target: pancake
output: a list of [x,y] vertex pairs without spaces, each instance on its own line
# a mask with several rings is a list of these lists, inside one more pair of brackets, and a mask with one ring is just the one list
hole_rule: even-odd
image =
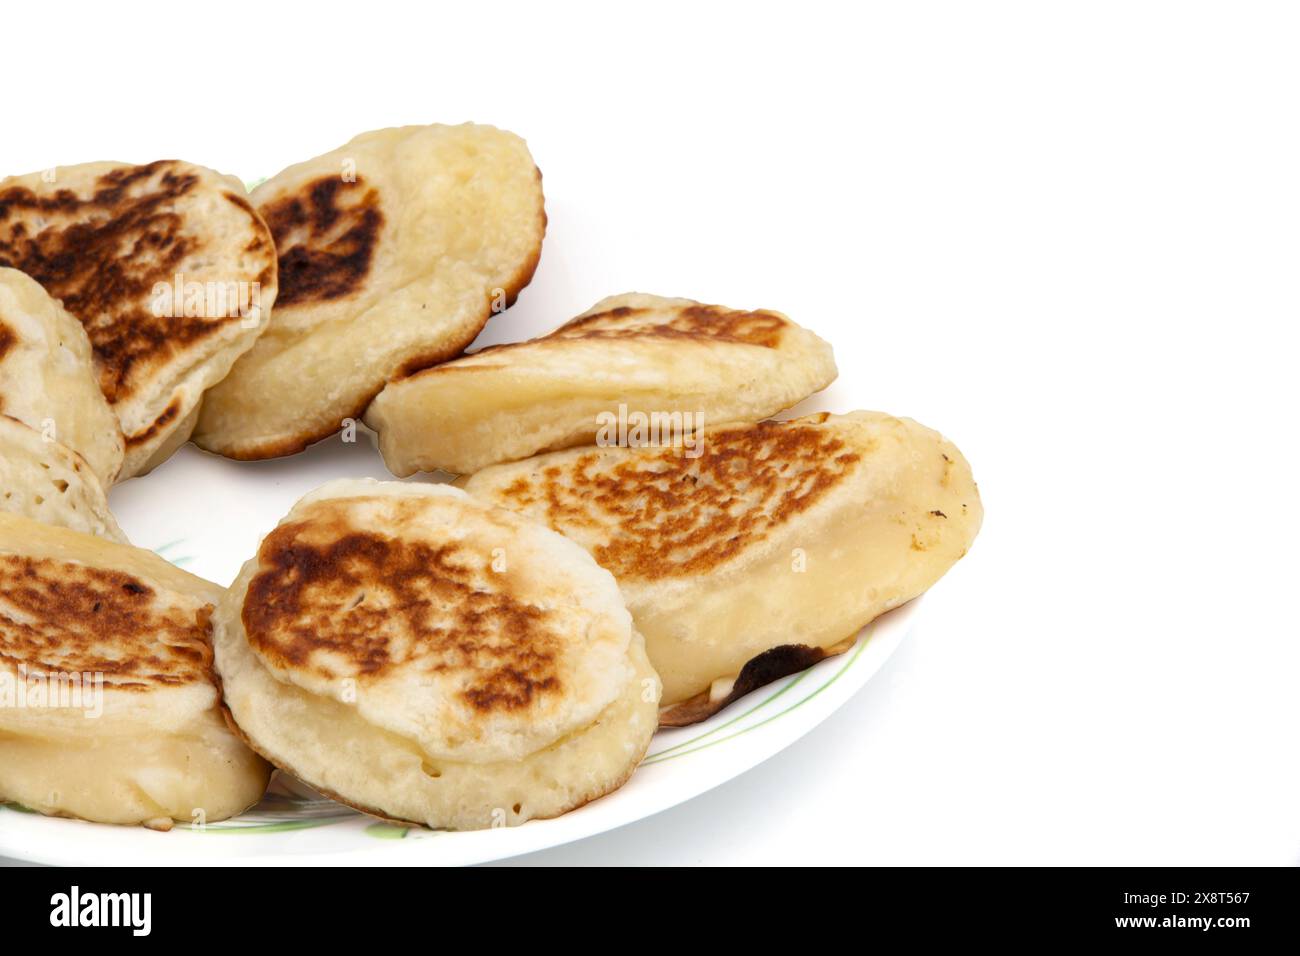
[[58,442],[45,439],[43,435],[20,421],[0,413],[0,511],[19,514],[43,522],[125,543],[126,539],[109,510],[104,489],[87,462],[80,455]]
[[235,359],[252,345],[265,326],[277,289],[275,249],[268,228],[250,205],[242,182],[205,168],[171,159],[140,166],[105,162],[58,168],[52,178],[41,172],[0,181],[0,264],[27,272],[83,324],[93,348],[99,384],[126,436],[126,451],[120,479],[145,472],[186,439],[175,434],[192,424],[204,390],[224,377]]
[[14,801],[41,813],[166,829],[174,822],[213,822],[239,813],[261,798],[271,769],[237,739],[224,722],[211,660],[211,614],[222,589],[176,568],[154,553],[0,512],[0,800]]
[[[527,342],[491,348],[393,382],[376,398],[365,418],[378,433],[385,464],[397,476],[439,469],[459,475],[545,451],[598,443],[604,427],[634,434],[637,415],[657,416],[660,422],[699,423],[758,421],[791,406],[828,385],[837,376],[830,345],[777,312],[740,310],[636,293],[610,297],[547,336]],[[620,412],[629,426],[619,427]]]
[[90,342],[82,326],[32,278],[14,269],[0,267],[0,412],[28,425],[79,454],[106,488],[116,479],[123,463],[124,441],[118,422],[99,388]]
[[291,454],[338,431],[346,420],[357,419],[389,378],[456,357],[478,334],[493,313],[504,310],[531,279],[538,262],[546,222],[540,175],[522,139],[486,125],[402,127],[361,134],[342,148],[285,170],[253,191],[252,198],[275,235],[280,263],[281,293],[269,332],[207,397],[194,438],[201,447],[236,459],[261,459]]
[[545,524],[586,548],[616,579],[664,685],[662,723],[676,726],[705,718],[740,694],[846,648],[866,623],[924,592],[967,552],[980,526],[983,509],[968,465],[956,447],[935,432],[912,421],[869,411],[706,429],[700,457],[690,458],[681,447],[593,447],[564,451],[490,468],[458,483],[483,502],[506,507]]
[[339,800],[383,818],[449,829],[477,829],[558,815],[619,787],[638,764],[655,729],[659,686],[613,579],[580,548],[550,530],[484,504],[451,487],[344,480],[328,484],[300,501],[248,561],[217,611],[215,652],[230,715],[252,746],[276,765]]

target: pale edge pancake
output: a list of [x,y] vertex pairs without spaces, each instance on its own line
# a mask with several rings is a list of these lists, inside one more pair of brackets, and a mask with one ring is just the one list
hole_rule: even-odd
[[74,451],[55,441],[46,441],[42,434],[16,419],[0,414],[0,510],[16,513],[47,523],[101,536],[123,543],[128,542],[109,509],[104,489],[86,461]]
[[[454,497],[469,513],[483,512],[489,520],[528,530],[552,550],[545,577],[571,565],[580,578],[605,579],[630,636],[623,687],[594,718],[518,759],[472,761],[433,756],[412,737],[387,730],[363,718],[355,705],[305,690],[297,674],[269,668],[261,653],[251,647],[244,627],[249,587],[262,570],[258,557],[247,563],[218,609],[215,639],[217,669],[222,674],[229,719],[248,743],[273,763],[333,798],[383,819],[453,829],[481,828],[558,815],[620,787],[644,754],[656,726],[659,683],[644,654],[641,638],[632,628],[613,582],[582,550],[544,529],[523,523],[506,512],[485,508],[460,492],[446,487],[341,481],[331,483],[299,503],[281,525],[281,529],[312,517],[314,504],[331,499],[380,495]],[[512,553],[511,563],[522,562],[529,546],[522,540]],[[355,693],[364,698],[367,686],[360,682]],[[481,535],[465,545],[475,548]]]
[[85,698],[56,706],[19,706],[0,708],[0,793],[43,813],[167,829],[173,819],[193,822],[196,809],[210,822],[238,814],[262,798],[271,768],[228,731],[222,719],[212,661],[210,614],[223,589],[174,567],[154,553],[0,512],[0,571],[13,577],[0,592],[0,669],[14,686],[30,684],[30,674],[103,675],[96,708]]
[[681,299],[630,293],[607,298],[547,336],[525,342],[493,347],[390,383],[372,403],[365,420],[377,432],[386,465],[398,477],[435,469],[465,475],[499,462],[523,459],[537,453],[594,443],[603,425],[623,407],[630,413],[678,414],[684,424],[757,421],[798,403],[834,380],[836,369],[830,345],[781,314],[768,310],[743,311]]
[[401,127],[362,134],[340,149],[289,168],[258,187],[251,196],[275,235],[280,262],[281,294],[268,332],[207,397],[193,440],[202,448],[236,459],[260,459],[290,455],[338,431],[348,420],[356,420],[389,379],[454,358],[474,339],[494,313],[510,305],[531,280],[539,260],[546,223],[541,177],[522,138],[487,125]]

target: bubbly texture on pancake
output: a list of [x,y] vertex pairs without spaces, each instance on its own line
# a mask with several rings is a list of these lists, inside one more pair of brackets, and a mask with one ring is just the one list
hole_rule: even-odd
[[366,412],[366,422],[380,433],[380,446],[389,469],[399,476],[440,469],[462,474],[539,452],[596,443],[604,422],[619,412],[678,417],[686,434],[705,424],[756,421],[790,406],[829,384],[837,374],[829,345],[782,314],[766,310],[745,311],[680,299],[632,293],[608,298],[548,335],[526,342],[491,347],[390,383]]
[[46,814],[73,816],[96,821],[170,828],[172,821],[219,820],[244,810],[259,799],[269,778],[269,766],[243,745],[224,723],[212,660],[212,611],[222,589],[173,567],[154,553],[0,512],[0,800],[12,800]]
[[[506,813],[505,823],[558,813],[619,785],[647,746],[659,692],[613,578],[579,548],[551,531],[448,487],[340,480],[304,498],[263,542],[255,559],[247,564],[218,613],[216,656],[232,717],[251,744],[274,762],[344,801],[382,815],[441,827],[491,826],[493,809],[528,805]],[[603,752],[588,755],[599,772],[570,764],[596,740]],[[349,728],[347,753],[325,748],[340,727]],[[358,775],[355,749],[365,746],[365,765],[384,769]]]
[[119,418],[128,443],[125,477],[145,469],[170,435],[190,418],[205,388],[224,377],[234,359],[251,346],[263,328],[276,294],[276,255],[271,234],[246,197],[242,183],[204,168],[172,159],[141,165],[94,163],[0,181],[0,263],[31,275],[82,322],[93,347],[100,387]]
[[16,419],[0,413],[0,511],[16,513],[44,522],[124,542],[125,538],[109,510],[104,489],[86,461],[75,452]]
[[43,439],[65,445],[84,458],[105,488],[117,478],[123,462],[124,441],[118,422],[99,388],[93,362],[90,342],[83,327],[31,277],[14,269],[0,268],[0,412],[37,430]]
[[339,149],[285,170],[256,189],[251,197],[273,232],[279,258],[281,289],[270,330],[207,398],[194,439],[203,447],[233,458],[258,459],[291,454],[333,433],[360,415],[389,379],[457,356],[477,335],[491,316],[507,308],[531,279],[538,262],[546,223],[540,175],[522,139],[486,125],[434,125],[366,132]]
[[878,615],[922,593],[965,553],[979,528],[983,510],[968,465],[954,445],[918,423],[878,413],[856,413],[706,428],[697,458],[682,447],[593,447],[563,451],[489,468],[458,482],[475,496],[543,522],[584,547],[616,577],[655,667],[664,681],[665,723],[700,720],[723,705],[737,688],[750,689],[846,648],[860,629]]

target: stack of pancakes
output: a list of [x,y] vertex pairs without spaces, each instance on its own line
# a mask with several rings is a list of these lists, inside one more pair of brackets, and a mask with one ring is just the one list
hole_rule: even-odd
[[[491,127],[468,124],[379,130],[283,172],[247,194],[238,181],[190,163],[91,164],[0,180],[0,797],[46,813],[157,827],[222,819],[257,802],[276,767],[342,802],[391,821],[459,830],[508,825],[561,814],[622,786],[639,763],[656,728],[699,722],[760,685],[845,650],[870,620],[922,593],[968,551],[983,518],[978,492],[962,453],[939,434],[909,420],[867,411],[772,420],[837,377],[830,345],[783,314],[639,294],[611,296],[539,339],[463,353],[490,318],[512,304],[537,267],[546,221],[540,175],[522,139]],[[361,420],[375,433],[387,467],[398,477],[439,471],[456,483],[334,481],[302,499],[267,536],[228,589],[205,582],[128,543],[106,505],[112,483],[149,472],[188,440],[231,459],[262,459],[294,453]]]

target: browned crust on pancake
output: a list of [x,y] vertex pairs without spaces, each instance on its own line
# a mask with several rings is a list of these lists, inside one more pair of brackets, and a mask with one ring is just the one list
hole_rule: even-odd
[[[241,319],[238,315],[217,317],[154,316],[149,306],[155,285],[172,283],[183,261],[200,250],[200,243],[174,207],[200,185],[200,173],[175,160],[162,160],[147,165],[115,167],[98,178],[88,194],[80,195],[64,188],[39,193],[16,184],[0,191],[0,266],[13,266],[34,278],[86,327],[98,368],[101,389],[112,405],[139,394],[152,369]],[[254,210],[231,192],[225,196],[247,212],[260,233],[266,228]],[[274,282],[273,265],[259,277],[262,282]],[[33,225],[38,216],[49,221],[40,229]]]
[[609,540],[590,549],[599,564],[623,581],[705,574],[758,543],[814,505],[849,475],[862,457],[838,435],[802,420],[786,422],[771,421],[708,432],[700,457],[689,458],[682,447],[671,447],[618,460],[610,467],[600,467],[601,453],[593,450],[563,465],[544,466],[536,480],[525,473],[499,493],[508,507],[540,515],[544,522],[562,533],[580,528],[615,529]]
[[[230,459],[247,461],[271,459],[295,454],[337,433],[345,419],[360,420],[372,401],[388,383],[440,365],[460,356],[494,316],[491,306],[495,290],[486,290],[481,320],[446,346],[422,352],[404,361],[397,369],[351,406],[347,412],[339,417],[338,423],[325,427],[305,429],[297,435],[277,440],[262,440],[250,446],[223,449],[221,454]],[[514,277],[502,287],[505,294],[506,309],[514,305],[520,293],[532,281],[539,264],[548,219],[544,207],[540,214],[540,233],[532,253]],[[280,275],[280,290],[276,308],[284,307],[285,272],[282,263]],[[540,170],[535,170],[538,182],[541,178]]]
[[728,695],[715,701],[711,699],[708,691],[661,709],[659,727],[684,727],[707,719],[739,699],[759,688],[794,673],[805,670],[824,659],[844,652],[854,643],[851,639],[829,648],[821,648],[800,644],[788,644],[771,648],[752,658],[742,669]]
[[17,337],[13,330],[5,324],[0,321],[0,359],[2,359],[17,342]]
[[[113,689],[138,690],[200,682],[213,683],[214,675],[210,637],[212,606],[204,605],[191,617],[176,608],[154,608],[155,588],[128,573],[49,559],[0,554],[0,578],[4,589],[0,601],[0,661],[36,672],[100,674]],[[8,617],[7,609],[15,608],[21,619]]]
[[[619,306],[575,318],[551,333],[523,342],[495,344],[474,351],[473,356],[502,353],[525,346],[559,340],[622,340],[717,341],[777,349],[785,333],[794,323],[776,313],[764,310],[740,311],[713,305],[693,304],[678,309],[676,314],[667,321],[624,328],[602,326],[606,323],[617,322],[653,311],[650,307]],[[427,371],[462,374],[490,371],[495,367],[489,364],[425,364],[415,368],[409,364],[392,381],[396,381]]]
[[785,330],[791,325],[788,320],[776,313],[765,310],[749,311],[732,310],[718,305],[693,304],[679,308],[670,320],[642,326],[604,328],[602,324],[652,311],[646,308],[623,306],[575,318],[544,338],[583,339],[619,339],[640,338],[714,340],[772,348],[778,348]]
[[134,434],[125,436],[126,448],[132,448],[147,442],[173,422],[180,415],[180,400],[174,397],[164,410],[150,425],[143,430]]
[[[479,713],[527,711],[563,693],[560,671],[561,640],[548,625],[548,611],[519,601],[507,592],[480,589],[482,555],[456,545],[406,541],[360,530],[322,507],[312,519],[283,524],[267,536],[258,552],[259,572],[250,580],[240,615],[248,642],[261,658],[279,668],[312,673],[327,680],[353,676],[362,680],[413,667],[431,674],[453,671],[467,676],[458,697]],[[395,520],[414,515],[422,502],[394,501]]]
[[356,294],[364,285],[371,270],[385,216],[380,206],[379,193],[359,176],[353,181],[344,181],[340,175],[326,175],[304,184],[296,191],[263,204],[259,210],[274,236],[279,266],[279,290],[276,307],[283,309],[346,298]]

